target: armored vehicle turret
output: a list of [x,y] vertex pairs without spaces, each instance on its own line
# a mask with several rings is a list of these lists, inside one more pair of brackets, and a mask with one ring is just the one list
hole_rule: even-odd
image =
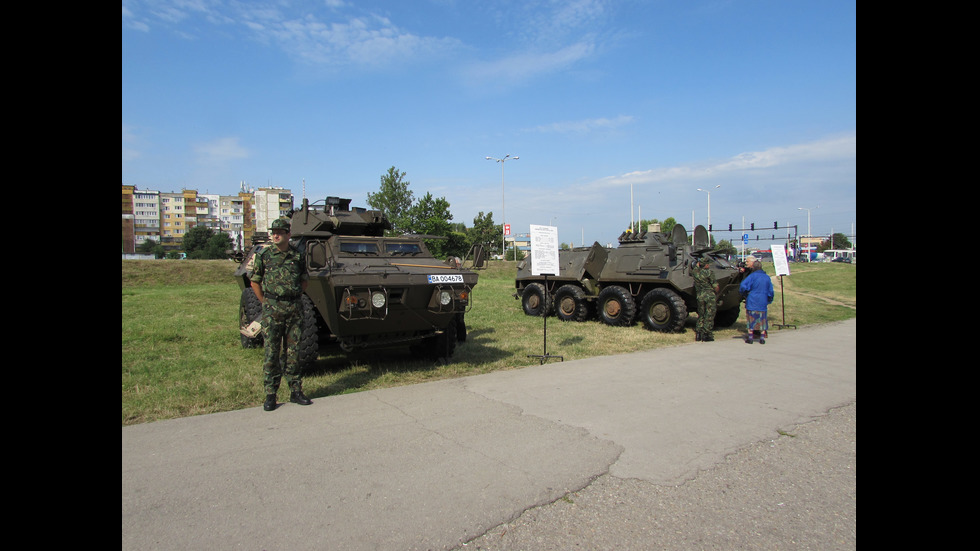
[[682,330],[689,312],[698,310],[691,268],[697,259],[707,257],[720,289],[715,327],[731,326],[738,318],[741,298],[737,289],[745,274],[710,248],[707,231],[700,225],[695,228],[694,245],[689,244],[685,227],[677,223],[669,236],[658,231],[621,234],[618,248],[605,248],[596,242],[591,246],[559,251],[559,273],[545,277],[532,275],[532,257],[519,262],[515,283],[517,291],[513,296],[520,299],[525,314],[537,316],[554,314],[563,321],[584,321],[596,317],[605,324],[616,326],[632,325],[638,318],[650,331],[673,332]]
[[[471,308],[471,293],[479,278],[475,272],[461,269],[457,259],[439,260],[434,257],[420,236],[384,236],[391,224],[381,211],[350,207],[350,199],[327,197],[324,204],[316,206],[304,199],[301,208],[290,212],[291,230],[290,244],[304,253],[309,283],[303,297],[303,334],[300,345],[300,365],[307,370],[325,348],[336,347],[348,352],[356,349],[409,346],[417,355],[434,358],[452,357],[457,341],[465,340],[464,314]],[[234,275],[241,289],[239,320],[242,346],[248,348],[262,346],[260,326],[261,306],[249,284],[255,255],[272,242],[258,239],[244,256]]]

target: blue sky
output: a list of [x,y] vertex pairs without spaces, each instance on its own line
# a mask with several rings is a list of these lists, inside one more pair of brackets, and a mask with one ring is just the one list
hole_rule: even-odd
[[[469,225],[481,210],[523,234],[531,224],[557,225],[562,243],[611,243],[635,219],[674,217],[690,231],[695,223],[707,225],[709,195],[714,230],[754,223],[763,242],[769,241],[774,221],[806,233],[808,208],[812,234],[856,233],[856,5],[854,0],[482,0],[122,0],[122,183],[165,192],[184,190],[235,195],[243,181],[251,187],[281,186],[314,200],[330,195],[350,198],[361,207],[391,165],[404,172],[415,197],[446,197],[455,221]],[[715,239],[739,240],[739,235],[715,231]]]

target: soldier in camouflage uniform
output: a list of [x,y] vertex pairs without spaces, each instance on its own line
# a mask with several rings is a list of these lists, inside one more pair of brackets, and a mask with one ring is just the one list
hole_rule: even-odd
[[696,322],[696,341],[710,342],[714,340],[713,333],[714,321],[717,309],[717,297],[718,287],[713,273],[709,266],[711,259],[705,254],[695,264],[692,270],[692,274],[695,282],[695,288],[698,307],[698,318]]
[[[298,352],[302,331],[302,295],[308,283],[303,254],[289,245],[290,223],[287,219],[276,219],[270,228],[273,246],[265,247],[255,258],[251,287],[262,304],[262,321],[265,350],[263,367],[266,398],[264,405],[266,412],[277,408],[277,392],[284,371],[291,392],[289,401],[302,405],[308,405],[312,403],[303,393],[301,375],[298,362]],[[280,356],[285,343],[285,366],[281,365]]]

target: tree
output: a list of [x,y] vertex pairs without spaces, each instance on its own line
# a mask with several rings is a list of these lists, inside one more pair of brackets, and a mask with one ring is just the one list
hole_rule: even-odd
[[[452,215],[449,210],[449,202],[443,197],[434,199],[431,193],[427,192],[421,200],[409,210],[410,230],[414,233],[425,235],[442,236],[448,237],[451,231],[451,225]],[[441,240],[426,240],[426,244],[436,257],[444,257],[448,253],[446,243]]]
[[467,234],[464,232],[453,231],[448,234],[448,238],[443,244],[443,249],[447,256],[455,256],[461,258],[465,258],[470,249]]
[[155,240],[151,239],[147,239],[137,247],[137,252],[146,253],[153,253],[154,249],[158,244]]
[[828,249],[848,249],[852,248],[851,243],[843,233],[834,233],[830,238],[821,242],[817,247],[817,252],[822,252]]
[[730,257],[737,254],[737,250],[732,243],[728,240],[721,240],[714,249],[717,250],[722,254],[728,255]]
[[660,224],[660,232],[671,236],[674,227],[677,223],[673,217],[669,217],[662,222],[657,219],[640,220],[639,232],[645,231],[651,224]]
[[231,237],[223,232],[219,232],[210,238],[207,244],[206,250],[208,259],[222,259],[227,257],[226,251],[227,251],[233,248]]
[[182,242],[183,248],[187,258],[194,259],[217,259],[226,258],[225,251],[232,248],[231,238],[225,233],[221,232],[216,233],[208,227],[199,225],[192,228],[185,233]]
[[146,239],[137,249],[137,251],[143,253],[152,253],[156,259],[161,259],[165,257],[166,251],[164,247],[159,243],[152,239]]
[[385,175],[381,177],[380,189],[378,193],[367,193],[367,202],[372,208],[383,212],[392,225],[392,229],[386,232],[390,235],[398,235],[409,231],[410,221],[410,211],[413,201],[413,193],[408,189],[410,182],[404,180],[405,172],[399,172],[393,165]]
[[[182,242],[183,249],[189,258],[205,258],[207,245],[214,233],[209,227],[201,225],[196,225],[186,232],[183,237]],[[192,254],[198,251],[202,252],[197,255]]]
[[481,210],[473,220],[473,226],[469,231],[469,238],[468,240],[470,245],[483,245],[489,251],[496,250],[494,246],[500,243],[500,237],[502,234],[502,229],[500,225],[495,225],[493,221],[492,211],[485,215]]

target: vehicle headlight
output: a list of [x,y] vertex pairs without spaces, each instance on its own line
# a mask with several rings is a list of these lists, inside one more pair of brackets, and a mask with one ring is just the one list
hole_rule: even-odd
[[386,299],[385,294],[381,292],[374,292],[371,297],[373,306],[376,308],[381,308],[385,305]]
[[450,291],[443,290],[440,294],[440,303],[444,306],[449,305],[452,300],[452,295]]

